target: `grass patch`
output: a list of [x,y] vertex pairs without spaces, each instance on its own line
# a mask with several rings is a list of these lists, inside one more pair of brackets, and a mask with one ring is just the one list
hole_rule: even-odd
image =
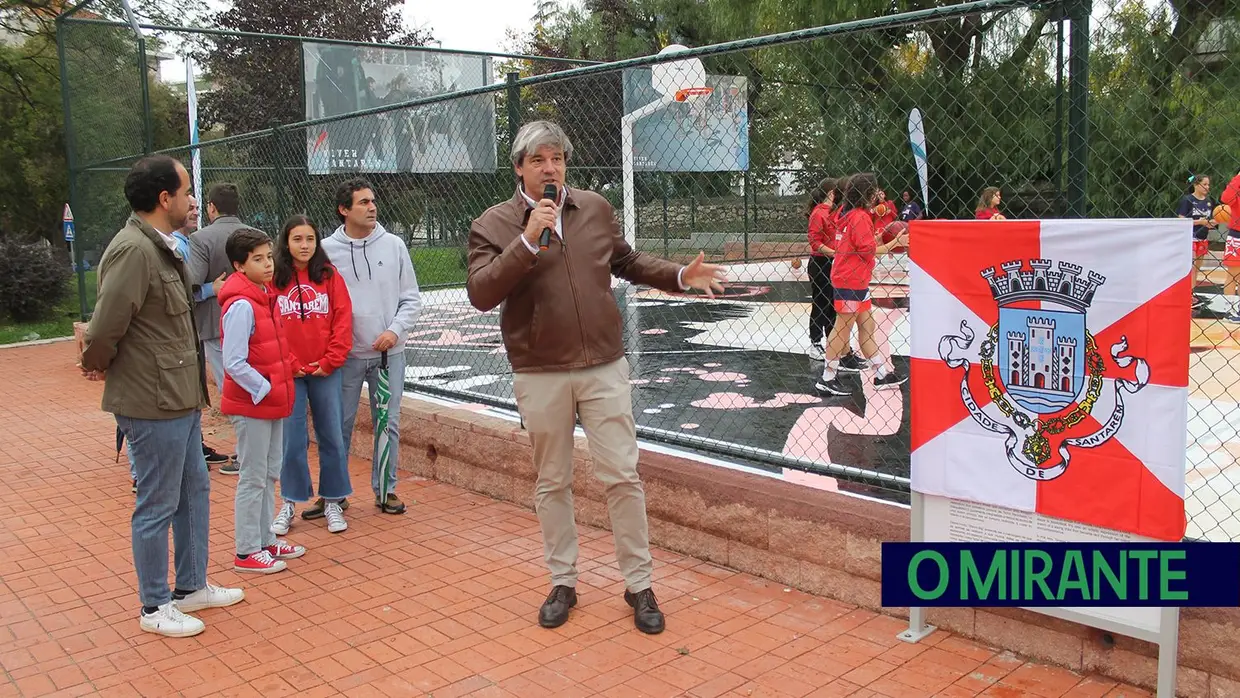
[[[7,319],[0,319],[0,345],[26,341],[28,335],[37,334],[39,339],[49,339],[73,335],[73,323],[79,319],[79,308],[77,279],[75,274],[69,281],[69,294],[48,320],[32,323],[14,323]],[[466,272],[462,250],[455,247],[433,247],[411,249],[411,257],[420,287],[447,286],[463,286],[466,279]],[[85,272],[85,280],[88,310],[93,309],[97,292],[97,272],[93,269]]]
[[433,247],[431,248],[415,248],[410,251],[412,261],[420,288],[436,286],[463,286],[467,277],[463,250],[455,247]]
[[[44,321],[29,323],[15,323],[7,318],[0,319],[0,345],[27,341],[26,337],[32,334],[37,334],[39,339],[47,339],[72,336],[74,322],[79,321],[79,304],[76,273],[68,282],[69,292],[65,300],[57,307],[52,317]],[[96,270],[85,271],[85,281],[88,309],[93,308],[97,291]]]

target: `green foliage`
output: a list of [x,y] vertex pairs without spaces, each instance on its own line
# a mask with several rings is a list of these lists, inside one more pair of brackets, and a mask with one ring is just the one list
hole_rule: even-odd
[[19,323],[33,322],[48,319],[51,313],[67,296],[67,284],[71,274],[69,263],[65,254],[53,251],[51,244],[44,240],[21,240],[14,236],[7,236],[0,240],[0,313]]
[[[1052,9],[1019,9],[717,55],[703,59],[709,73],[744,75],[749,85],[751,183],[770,187],[793,162],[803,167],[793,175],[804,186],[826,175],[873,170],[890,192],[915,187],[916,177],[907,140],[908,113],[916,106],[924,114],[930,157],[931,214],[970,217],[980,188],[994,184],[1008,190],[1006,209],[1015,216],[1062,214],[1067,162],[1067,30],[1065,26],[1063,84],[1057,78],[1057,33],[1060,28]],[[1234,92],[1240,81],[1236,0],[1154,3],[1120,0],[1115,4],[1093,3],[1089,94],[1089,184],[1090,216],[1167,216],[1190,170],[1230,178],[1240,149],[1240,107]],[[610,59],[652,54],[672,42],[695,46],[950,4],[947,0],[867,0],[859,4],[813,0],[635,0],[586,2],[578,9],[540,13],[534,28],[512,48],[547,57]],[[618,153],[619,86],[599,78],[588,86],[584,80],[537,86],[522,95],[527,118],[555,118],[581,140],[602,139],[601,152]],[[719,188],[719,174],[669,177],[675,195],[700,197]],[[638,202],[664,194],[648,177],[638,176]],[[550,70],[529,62],[521,67],[535,73]],[[615,157],[586,163],[616,167]]]

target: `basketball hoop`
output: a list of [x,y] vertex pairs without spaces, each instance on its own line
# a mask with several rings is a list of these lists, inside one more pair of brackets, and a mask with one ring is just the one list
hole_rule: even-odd
[[695,97],[708,95],[712,93],[713,88],[707,87],[691,87],[677,90],[673,98],[678,102],[685,102],[691,96]]

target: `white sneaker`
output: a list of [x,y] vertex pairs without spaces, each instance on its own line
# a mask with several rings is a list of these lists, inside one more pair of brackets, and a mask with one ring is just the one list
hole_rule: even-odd
[[202,633],[205,629],[205,625],[201,620],[187,615],[178,608],[175,602],[171,601],[159,607],[154,613],[140,612],[140,624],[141,630],[169,637],[189,637]]
[[810,343],[808,346],[806,354],[813,360],[820,361],[824,360],[825,354],[823,345]]
[[289,532],[295,513],[295,505],[291,502],[284,502],[281,508],[270,527],[270,531],[276,535],[285,535]]
[[348,527],[347,521],[345,520],[342,509],[340,504],[336,502],[328,502],[325,507],[325,517],[327,521],[327,528],[330,533],[339,533],[345,531]]
[[208,583],[206,587],[196,591],[182,599],[174,602],[183,613],[189,613],[209,608],[227,607],[238,603],[244,599],[244,590],[237,588],[232,589],[217,587]]

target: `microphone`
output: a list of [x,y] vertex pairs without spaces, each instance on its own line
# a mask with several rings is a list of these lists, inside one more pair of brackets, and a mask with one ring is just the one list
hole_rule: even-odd
[[[540,251],[546,251],[549,247],[551,231],[551,227],[545,227],[542,231],[539,245]],[[544,186],[543,198],[556,201],[558,197],[557,186],[550,183]]]

